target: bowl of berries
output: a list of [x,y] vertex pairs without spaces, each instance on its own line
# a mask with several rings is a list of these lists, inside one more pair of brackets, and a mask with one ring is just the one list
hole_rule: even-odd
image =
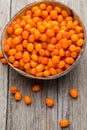
[[4,56],[6,59],[8,64],[19,73],[27,77],[31,78],[47,80],[48,79],[52,79],[60,77],[66,74],[72,70],[78,62],[82,55],[85,47],[86,38],[85,37],[85,28],[79,17],[72,9],[65,5],[59,2],[51,1],[42,1],[38,2],[35,2],[28,5],[19,11],[10,21],[6,26],[3,32],[2,37],[2,49]]

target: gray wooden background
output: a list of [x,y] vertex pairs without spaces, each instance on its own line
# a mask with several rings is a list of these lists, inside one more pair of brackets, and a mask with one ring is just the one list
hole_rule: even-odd
[[[26,78],[20,75],[11,68],[6,65],[7,66],[5,66],[0,63],[0,130],[61,130],[61,129],[58,122],[62,119],[67,118],[70,120],[70,125],[67,129],[66,127],[65,130],[87,130],[87,46],[86,49],[82,58],[77,66],[69,73],[65,76],[58,79],[53,80],[49,81],[40,81]],[[33,2],[33,0],[0,0],[0,36],[1,36],[3,29],[12,16],[13,16],[23,7],[29,3]],[[63,3],[64,3],[69,6],[76,11],[81,18],[86,28],[87,26],[87,0],[58,0]],[[26,106],[23,101],[23,100],[18,103],[15,102],[13,98],[10,94],[9,91],[9,87],[10,89],[11,85],[17,85],[22,93],[24,95],[23,96],[27,94],[31,96],[33,101],[32,105],[30,106]],[[78,89],[79,93],[79,98],[76,100],[74,100],[68,95],[69,89],[73,86]],[[47,96],[48,96],[52,97],[55,101],[55,106],[51,109],[47,108],[44,101]],[[42,87],[42,91],[36,94],[31,91],[31,86],[35,83],[39,83]]]

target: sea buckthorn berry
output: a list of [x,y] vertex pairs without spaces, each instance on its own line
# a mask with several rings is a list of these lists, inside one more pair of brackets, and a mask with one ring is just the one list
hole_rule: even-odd
[[44,69],[44,65],[42,64],[40,64],[36,66],[36,72],[42,72]]
[[46,26],[40,25],[39,24],[38,30],[42,33],[44,33],[46,28],[44,27]]
[[12,26],[9,26],[7,29],[7,33],[11,35],[12,33],[13,35],[13,31],[14,31]]
[[3,46],[3,48],[6,53],[9,51],[10,48],[11,47],[7,44]]
[[29,40],[28,38],[29,42],[34,42],[35,40],[34,35],[32,34],[30,35],[29,36]]
[[13,64],[14,67],[17,68],[20,66],[19,61],[14,61]]
[[60,127],[64,128],[69,126],[70,123],[68,119],[64,119],[59,122],[60,126]]
[[3,58],[4,57],[2,51],[0,51],[0,58]]
[[54,68],[50,68],[50,73],[53,75],[57,74],[57,70]]
[[52,51],[54,50],[55,46],[52,44],[48,44],[47,46],[47,50],[51,52]]
[[61,48],[59,51],[59,56],[61,57],[65,56],[65,52],[64,49]]
[[46,9],[49,13],[51,10],[53,10],[53,6],[52,5],[48,5]]
[[30,62],[30,66],[33,68],[34,68],[39,64],[35,61],[31,60]]
[[83,46],[84,42],[84,40],[82,39],[80,39],[76,42],[77,46],[81,46],[79,47]]
[[70,45],[69,49],[71,52],[76,51],[76,46],[72,44],[73,45]]
[[73,34],[71,37],[71,40],[75,42],[78,40],[78,35],[77,34]]
[[41,60],[41,63],[44,64],[48,64],[48,58],[47,57],[43,57]]
[[40,43],[36,43],[35,46],[36,51],[39,52],[42,48],[42,44]]
[[47,98],[46,98],[45,102],[48,107],[53,107],[55,103],[53,99],[49,97]]
[[24,100],[25,104],[30,105],[32,102],[32,100],[30,96],[26,95],[25,97],[24,95]]
[[11,86],[10,91],[11,94],[16,94],[14,93],[18,92],[18,87],[16,86]]
[[33,92],[37,92],[41,90],[41,86],[39,85],[34,85],[33,87],[32,85],[32,90]]
[[61,41],[62,47],[65,49],[67,49],[69,45],[69,43],[67,39],[65,38],[64,37]]
[[65,67],[65,62],[62,60],[61,60],[58,65],[59,66],[57,67],[61,69]]
[[62,15],[58,15],[58,18],[57,19],[60,24],[63,20],[63,16]]
[[49,29],[47,29],[46,34],[49,38],[51,38],[55,36],[55,34],[53,30]]
[[9,55],[15,55],[17,51],[15,50],[17,49],[10,49],[8,52]]
[[53,9],[55,9],[57,13],[61,13],[62,10],[61,7],[55,6],[55,8]]
[[68,12],[65,10],[64,10],[61,12],[62,16],[66,18],[68,16]]
[[16,101],[20,101],[22,99],[22,95],[21,92],[17,91],[15,94],[14,98]]
[[55,64],[59,63],[60,59],[60,56],[55,56],[55,54],[52,58],[53,65],[54,64]]
[[16,58],[12,55],[8,57],[8,59],[10,63],[14,63],[15,59]]
[[34,12],[39,9],[38,6],[35,6],[31,8],[31,11]]
[[34,50],[34,46],[33,43],[28,43],[27,45],[27,49],[30,53],[31,52]]
[[1,61],[2,64],[7,64],[7,62],[5,58],[2,58]]
[[14,34],[18,35],[22,34],[23,30],[22,28],[17,28],[16,30],[15,28]]
[[17,37],[13,38],[13,44],[15,44],[15,45],[19,43],[20,43],[20,39],[17,35]]
[[73,98],[78,98],[78,93],[77,89],[73,88],[71,88],[69,92],[70,96]]
[[65,62],[69,64],[73,64],[74,62],[74,58],[70,57],[67,57],[65,60]]
[[75,60],[77,58],[78,54],[77,52],[71,52],[71,58],[72,56]]
[[22,52],[23,50],[23,46],[21,44],[17,44],[19,45],[16,45],[16,49],[18,52]]
[[38,77],[43,77],[43,72],[39,72],[38,74],[37,72],[35,76]]
[[23,39],[28,39],[29,33],[28,31],[23,31],[22,35]]
[[48,39],[47,38],[46,34],[41,34],[40,39],[43,43],[44,42]]
[[38,61],[38,57],[37,54],[33,54],[32,53],[31,58],[33,61]]
[[82,27],[80,26],[76,26],[75,29],[77,33],[80,33],[82,31]]
[[43,10],[41,15],[44,19],[45,18],[49,15],[48,14],[47,10]]
[[44,3],[40,4],[39,8],[42,10],[45,10],[46,9],[46,5],[47,4]]
[[55,10],[51,10],[53,11],[50,11],[50,15],[53,20],[57,19],[57,12]]
[[42,10],[38,9],[34,12],[34,15],[38,17],[41,16],[41,11]]
[[30,61],[30,55],[26,50],[23,54],[23,61],[26,63]]
[[17,59],[17,60],[22,58],[22,52],[17,52],[15,55],[15,59]]
[[50,76],[50,71],[49,70],[45,70],[43,73],[44,77],[46,77]]

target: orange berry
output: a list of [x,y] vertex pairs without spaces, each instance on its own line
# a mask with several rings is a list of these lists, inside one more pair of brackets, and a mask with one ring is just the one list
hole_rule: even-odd
[[25,63],[24,66],[25,71],[26,70],[30,68],[30,63]]
[[30,61],[30,55],[26,50],[23,54],[23,61],[26,63]]
[[56,36],[57,41],[58,40],[62,39],[62,33],[59,32]]
[[73,45],[70,45],[69,49],[71,52],[76,51],[76,46],[72,44]]
[[23,40],[22,44],[23,48],[27,48],[28,42],[27,40]]
[[41,4],[40,4],[39,8],[42,10],[46,9],[46,5],[47,4],[43,3]]
[[8,57],[8,59],[10,63],[14,63],[15,59],[16,58],[12,55]]
[[42,48],[39,52],[40,56],[45,56],[46,55],[46,51],[43,49]]
[[84,33],[79,33],[78,35],[79,39],[83,39],[84,37]]
[[48,63],[48,67],[51,68],[52,67],[53,69],[54,65],[51,59],[49,59]]
[[41,16],[41,11],[42,10],[38,9],[34,12],[34,15],[38,17]]
[[16,92],[14,98],[16,101],[20,101],[22,97],[22,96],[21,92],[17,91],[19,92]]
[[18,68],[20,64],[19,65],[19,61],[14,61],[13,64],[14,67],[17,68]]
[[77,98],[78,96],[78,92],[75,88],[71,88],[69,92],[70,96],[73,98]]
[[56,41],[56,37],[54,37],[50,39],[50,43],[52,44],[56,44],[57,40]]
[[47,97],[45,101],[47,106],[49,107],[53,107],[55,103],[53,99],[49,97],[48,98]]
[[24,97],[24,100],[25,104],[30,105],[32,101],[31,97],[27,95]]
[[26,23],[26,21],[25,20],[21,20],[20,22],[20,26],[23,27],[25,27]]
[[28,39],[29,33],[29,32],[25,30],[26,31],[23,31],[22,35],[23,39]]
[[2,51],[0,51],[0,58],[3,58],[4,57]]
[[61,41],[62,47],[65,49],[67,49],[69,45],[69,43],[67,39],[65,38],[64,37]]
[[50,10],[50,15],[53,20],[57,19],[57,15],[58,17],[56,10],[52,10],[51,12]]
[[38,6],[33,6],[31,9],[32,12],[34,12],[39,9]]
[[12,33],[13,35],[13,27],[11,26],[10,25],[7,29],[7,33],[11,35]]
[[39,30],[35,30],[33,34],[34,35],[34,39],[38,39],[39,38],[41,34],[40,34]]
[[55,56],[55,54],[52,58],[53,65],[54,64],[55,64],[59,63],[60,59],[60,56]]
[[40,85],[34,85],[33,87],[32,85],[32,90],[33,92],[37,92],[41,90],[41,89]]
[[61,7],[55,6],[55,8],[53,9],[55,9],[57,13],[61,13],[62,10]]
[[82,29],[83,30],[81,26],[77,26],[75,27],[76,33],[81,33]]
[[26,24],[24,28],[26,31],[30,31],[31,27],[31,25],[30,24]]
[[45,69],[44,68],[43,64],[40,64],[36,66],[36,70],[37,72],[41,72]]
[[62,10],[61,14],[63,17],[67,17],[69,15],[67,11],[66,10]]
[[43,43],[44,42],[47,40],[47,37],[45,33],[43,34],[41,34],[40,39]]
[[81,52],[81,47],[77,46],[76,48],[76,52],[79,53]]
[[62,15],[58,15],[58,18],[57,19],[60,24],[63,20],[63,16]]
[[38,61],[38,57],[37,54],[33,54],[32,53],[31,58],[33,61]]
[[13,38],[13,44],[15,45],[19,43],[20,43],[20,38],[17,36]]
[[60,126],[60,127],[64,128],[69,126],[69,124],[70,124],[68,119],[64,119],[59,122]]
[[19,45],[16,45],[16,49],[18,52],[22,52],[23,50],[23,46],[21,44],[17,44]]
[[58,49],[54,49],[52,53],[52,56],[58,55],[59,54],[59,50]]
[[15,55],[17,51],[15,50],[17,49],[10,49],[8,52],[9,55]]
[[77,58],[78,55],[77,52],[71,52],[71,57],[75,58],[73,59]]
[[19,35],[22,34],[23,30],[22,28],[19,28],[15,29],[14,33],[15,35]]
[[65,57],[69,57],[70,55],[71,54],[69,50],[66,50],[65,53]]
[[59,51],[59,56],[61,57],[65,56],[65,52],[64,49],[61,48]]
[[81,47],[82,45],[83,47],[84,41],[83,39],[79,39],[76,43],[76,45]]
[[55,68],[50,68],[50,73],[53,75],[57,74],[57,72]]
[[77,34],[73,34],[71,37],[71,40],[75,42],[76,41],[78,40],[78,35]]
[[18,87],[16,86],[11,86],[10,91],[11,94],[16,94],[14,93],[18,92]]
[[27,49],[30,53],[31,52],[34,50],[34,46],[33,43],[28,43],[27,45]]
[[73,21],[68,21],[66,25],[67,29],[73,29],[74,28],[74,24]]
[[44,33],[46,28],[44,27],[46,26],[40,25],[39,24],[38,29],[41,33]]
[[10,48],[11,47],[7,44],[3,46],[3,48],[6,53],[9,51]]
[[65,61],[61,60],[58,65],[58,69],[59,68],[61,69],[65,67]]
[[29,36],[29,40],[28,38],[29,42],[34,42],[35,40],[34,35],[32,34],[30,35]]
[[49,29],[47,29],[46,34],[49,38],[51,38],[55,36],[55,34],[53,30]]
[[37,72],[35,76],[38,77],[43,77],[43,72],[39,72],[38,74]]
[[42,48],[42,44],[40,43],[36,43],[35,45],[35,49],[38,53]]
[[48,5],[46,9],[49,13],[51,10],[53,10],[53,6],[52,5]]
[[43,64],[48,64],[48,58],[46,57],[42,57],[41,62]]
[[7,64],[7,62],[5,58],[2,58],[1,61],[2,64]]
[[47,46],[47,50],[51,52],[52,51],[54,50],[55,46],[52,44],[48,44]]
[[43,10],[41,15],[44,19],[45,18],[49,15],[48,14],[47,10]]
[[67,57],[65,60],[65,62],[69,64],[73,64],[74,63],[74,59],[71,57]]
[[17,60],[22,58],[22,52],[17,52],[15,55],[15,59],[17,59]]
[[46,77],[50,76],[50,71],[49,70],[45,70],[43,73],[44,76]]
[[35,68],[36,67],[38,63],[35,61],[31,60],[30,62],[30,66],[33,68]]

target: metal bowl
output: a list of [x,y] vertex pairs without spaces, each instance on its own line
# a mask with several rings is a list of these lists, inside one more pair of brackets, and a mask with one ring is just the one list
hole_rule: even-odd
[[[85,28],[82,22],[77,14],[71,9],[67,6],[59,2],[51,1],[41,1],[39,2],[34,2],[30,4],[29,4],[19,11],[11,20],[6,26],[2,34],[2,40],[1,38],[2,44],[2,49],[4,56],[6,59],[8,64],[15,70],[19,73],[25,76],[25,77],[37,79],[48,80],[58,78],[66,74],[72,70],[76,65],[79,61],[79,60],[82,56],[83,52],[85,48],[86,38],[86,33]],[[84,40],[85,42],[80,53],[74,63],[67,69],[60,73],[53,76],[45,77],[37,77],[27,73],[19,69],[14,67],[8,60],[8,58],[6,54],[3,49],[3,44],[7,37],[8,37],[7,30],[8,26],[10,25],[12,21],[21,16],[25,13],[27,9],[29,9],[34,6],[37,5],[37,6],[41,4],[42,3],[50,4],[54,6],[59,6],[66,10],[74,19],[74,20],[78,20],[80,21],[80,25],[82,26],[84,33]]]

